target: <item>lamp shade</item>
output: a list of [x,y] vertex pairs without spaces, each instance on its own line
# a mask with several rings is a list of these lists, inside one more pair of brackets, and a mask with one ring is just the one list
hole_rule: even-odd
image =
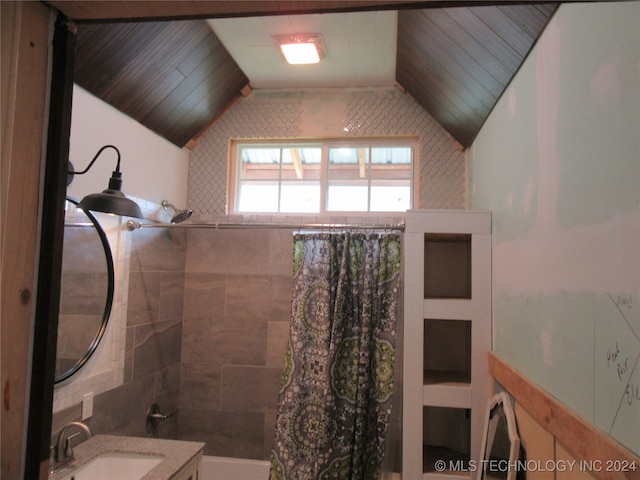
[[114,214],[124,216],[139,218],[143,218],[142,212],[137,204],[131,200],[125,197],[123,193],[119,191],[112,191],[108,189],[100,193],[90,194],[83,198],[78,207],[83,210],[95,211]]
[[109,182],[109,188],[99,193],[90,194],[86,196],[79,202],[78,207],[83,210],[95,211],[137,218],[143,218],[143,215],[138,205],[133,201],[129,199],[122,193],[121,188],[122,183],[120,171],[114,171]]
[[79,172],[75,172],[72,164],[69,162],[68,176],[67,185],[70,185],[73,180],[74,175],[81,175],[87,173],[104,150],[109,148],[114,150],[117,155],[117,165],[110,178],[108,188],[100,193],[90,194],[86,196],[78,203],[77,207],[83,210],[90,211],[95,211],[138,218],[144,218],[139,206],[134,201],[127,198],[121,191],[122,183],[122,176],[120,170],[120,160],[121,158],[119,150],[114,145],[106,145],[101,147],[85,169]]

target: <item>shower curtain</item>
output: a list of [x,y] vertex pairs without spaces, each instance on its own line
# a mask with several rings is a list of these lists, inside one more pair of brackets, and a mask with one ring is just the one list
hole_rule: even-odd
[[276,423],[271,461],[270,480],[376,479],[380,477],[386,434],[388,429],[393,389],[395,336],[400,268],[400,236],[392,234],[349,233],[296,235],[294,239],[294,269],[292,319],[280,393],[280,405]]

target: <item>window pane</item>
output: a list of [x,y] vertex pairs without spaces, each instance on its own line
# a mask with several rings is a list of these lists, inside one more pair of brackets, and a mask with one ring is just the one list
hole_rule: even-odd
[[328,189],[327,197],[327,210],[332,211],[368,211],[368,188],[366,185],[362,186],[348,185],[330,185]]
[[246,180],[270,179],[277,180],[280,174],[280,148],[244,148],[242,151],[242,162],[240,174],[240,180]]
[[282,179],[288,179],[307,180],[320,178],[321,158],[321,147],[307,148],[293,147],[283,149],[282,155],[283,159],[283,164]]
[[367,178],[368,148],[331,148],[329,151],[329,183],[333,180],[352,179],[362,179]]
[[395,147],[383,148],[377,147],[372,149],[372,163],[370,175],[372,179],[411,179],[411,167],[412,149],[408,147]]
[[293,213],[315,213],[319,212],[320,198],[320,187],[319,183],[297,182],[283,182],[282,186],[281,195],[280,212]]
[[409,147],[373,147],[371,154],[371,162],[374,164],[387,164],[410,165],[412,157],[412,149]]
[[269,184],[243,183],[240,187],[240,194],[238,208],[239,212],[253,212],[272,213],[277,212],[278,200],[278,185],[270,183]]
[[408,181],[406,185],[396,184],[373,183],[371,189],[371,200],[370,211],[392,211],[397,212],[407,210],[411,208],[411,189]]

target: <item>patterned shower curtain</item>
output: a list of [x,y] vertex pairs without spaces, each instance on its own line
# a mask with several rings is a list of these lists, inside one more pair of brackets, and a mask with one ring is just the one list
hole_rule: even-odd
[[398,287],[400,272],[400,236],[392,234],[341,233],[296,235],[294,239],[294,279],[291,328],[280,392],[280,406],[276,423],[270,473],[270,480],[376,479],[380,477],[386,436],[391,412],[394,372],[395,332],[398,308]]

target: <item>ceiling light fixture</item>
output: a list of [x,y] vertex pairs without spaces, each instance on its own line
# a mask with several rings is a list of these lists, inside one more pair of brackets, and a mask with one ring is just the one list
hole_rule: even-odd
[[294,65],[303,64],[312,64],[317,63],[322,59],[326,57],[326,50],[324,44],[322,35],[318,34],[295,34],[291,35],[278,35],[273,37],[279,48],[281,53],[287,62]]

